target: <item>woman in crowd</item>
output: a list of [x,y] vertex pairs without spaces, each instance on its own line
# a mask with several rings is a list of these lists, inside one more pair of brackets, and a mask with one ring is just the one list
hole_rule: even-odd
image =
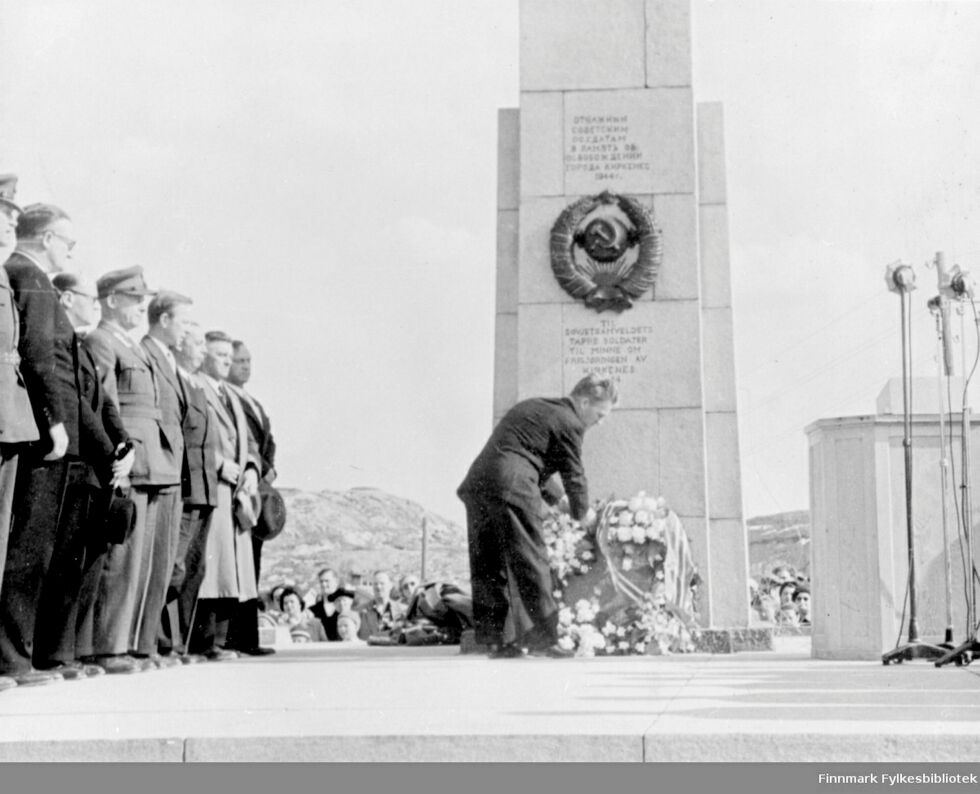
[[322,642],[328,639],[321,623],[308,610],[304,609],[302,599],[297,591],[292,588],[284,588],[280,596],[280,606],[282,613],[282,625],[288,626],[293,642]]

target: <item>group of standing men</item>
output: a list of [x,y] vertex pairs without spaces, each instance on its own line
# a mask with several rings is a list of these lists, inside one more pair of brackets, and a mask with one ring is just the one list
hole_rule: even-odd
[[[94,283],[72,272],[72,221],[64,211],[48,203],[20,207],[14,200],[15,176],[0,177],[0,458],[0,689],[110,673],[129,673],[192,662],[273,653],[258,644],[258,584],[262,541],[253,532],[275,475],[275,445],[266,411],[243,387],[250,377],[250,354],[244,344],[219,331],[204,331],[191,315],[192,300],[178,292],[148,290],[141,267],[106,272]],[[146,321],[149,329],[139,342],[131,334]]]

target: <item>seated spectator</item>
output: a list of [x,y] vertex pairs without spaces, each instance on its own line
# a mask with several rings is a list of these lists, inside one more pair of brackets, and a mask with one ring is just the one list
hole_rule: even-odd
[[420,588],[420,578],[413,574],[404,574],[399,581],[397,601],[399,600],[404,604],[407,609],[412,602],[413,598]]
[[800,626],[811,626],[811,597],[809,588],[805,586],[801,586],[796,589],[793,599],[798,615]]
[[326,634],[321,623],[309,611],[304,609],[301,597],[294,588],[285,588],[280,597],[280,605],[282,613],[282,625],[288,626],[293,642],[320,642],[327,641]]
[[359,630],[361,623],[359,616],[356,612],[346,611],[338,613],[337,622],[337,628],[340,641],[347,643],[359,644],[364,645],[364,641],[359,636]]
[[793,599],[797,589],[796,583],[792,581],[787,581],[779,589],[779,611],[776,616],[776,622],[780,624],[789,625],[798,625],[799,621],[799,616]]
[[389,574],[384,571],[376,571],[373,580],[373,599],[371,603],[359,611],[361,623],[358,635],[361,639],[367,640],[371,636],[389,634],[399,620],[405,614],[405,608],[398,602],[393,602],[390,597],[392,583]]
[[321,622],[326,633],[328,640],[336,642],[339,638],[336,632],[337,605],[335,603],[336,598],[335,594],[339,589],[339,578],[335,570],[331,568],[322,568],[317,575],[320,592],[316,600],[310,609],[311,614]]
[[373,588],[363,582],[364,577],[360,570],[352,567],[346,579],[345,589],[354,593],[354,603],[353,610],[359,612],[372,602],[373,598]]

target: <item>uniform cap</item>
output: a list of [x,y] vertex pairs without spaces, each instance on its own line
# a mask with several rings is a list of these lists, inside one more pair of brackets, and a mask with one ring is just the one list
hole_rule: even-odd
[[112,294],[121,293],[136,296],[154,295],[156,293],[148,288],[143,277],[143,270],[140,265],[108,272],[99,278],[96,284],[99,298],[105,298]]

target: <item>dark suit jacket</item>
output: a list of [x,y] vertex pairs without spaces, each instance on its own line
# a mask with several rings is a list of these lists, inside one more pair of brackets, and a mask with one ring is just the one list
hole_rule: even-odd
[[184,459],[184,442],[182,428],[183,417],[186,411],[186,398],[181,381],[176,370],[172,368],[159,345],[148,335],[141,340],[141,346],[150,362],[156,387],[158,404],[160,411],[160,427],[181,467]]
[[585,427],[570,398],[545,399],[538,398],[523,401],[514,406],[499,422],[487,443],[472,465],[458,492],[461,496],[515,503],[536,511],[540,506],[543,488],[555,472],[560,473],[574,518],[581,519],[588,511],[588,487],[581,460],[581,451]]
[[183,455],[183,443],[179,422],[173,427],[170,421],[164,422],[151,360],[141,346],[126,336],[124,332],[104,320],[85,338],[85,344],[93,354],[106,395],[115,402],[125,427],[135,444],[135,461],[129,478],[134,486],[165,486],[180,484]]
[[41,438],[39,445],[43,451],[51,447],[48,432],[51,426],[63,422],[69,439],[67,455],[77,457],[80,452],[79,440],[81,428],[97,437],[104,434],[100,419],[87,402],[81,399],[75,371],[78,343],[74,330],[47,275],[32,259],[16,251],[4,265],[9,279],[20,318],[20,337],[18,350],[21,358],[21,371],[27,386]]
[[182,424],[185,451],[182,477],[182,497],[185,505],[216,506],[218,481],[217,466],[218,440],[216,423],[217,417],[210,408],[203,388],[194,376],[180,373],[187,405]]
[[270,420],[261,404],[243,388],[226,384],[240,399],[247,423],[249,434],[255,442],[261,463],[261,477],[265,478],[275,467],[276,444],[272,433]]
[[106,399],[101,385],[96,363],[91,353],[84,345],[80,345],[78,350],[79,360],[79,382],[82,392],[82,399],[91,407],[93,414],[100,419],[102,432],[81,432],[81,455],[90,465],[97,479],[92,485],[107,486],[111,477],[111,464],[116,447],[129,439],[116,406],[112,400]]

